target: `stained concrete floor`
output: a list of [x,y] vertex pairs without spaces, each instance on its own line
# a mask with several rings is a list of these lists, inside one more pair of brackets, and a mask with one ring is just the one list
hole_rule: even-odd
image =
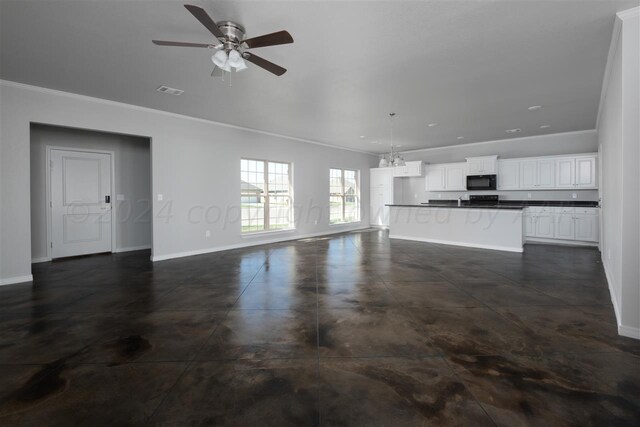
[[384,231],[365,231],[151,263],[148,251],[92,256],[33,265],[34,283],[0,287],[0,425],[275,425],[421,426],[426,425],[638,425],[640,421],[640,342],[619,336],[603,269],[597,249],[527,244],[524,254],[472,249],[388,239]]

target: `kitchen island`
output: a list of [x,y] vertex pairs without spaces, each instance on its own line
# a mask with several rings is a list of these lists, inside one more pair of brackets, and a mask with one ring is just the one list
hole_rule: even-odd
[[389,237],[393,239],[401,239],[479,248],[516,252],[522,252],[524,240],[523,225],[523,206],[495,205],[458,205],[430,203],[417,205],[403,204],[390,204],[389,221]]

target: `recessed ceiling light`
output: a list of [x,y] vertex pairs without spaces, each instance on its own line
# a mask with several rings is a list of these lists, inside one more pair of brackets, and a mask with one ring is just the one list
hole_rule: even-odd
[[404,145],[400,144],[398,145],[395,146],[397,147],[401,147]]
[[430,123],[429,122],[428,127],[434,127],[438,125],[438,123]]
[[510,129],[506,130],[506,133],[518,133],[522,131],[522,129],[520,128],[513,128],[515,129]]
[[458,140],[462,140],[465,138],[462,136],[458,136],[457,138]]
[[359,138],[362,139],[366,138],[366,136],[364,135],[360,135]]
[[539,105],[536,105],[528,107],[529,112],[530,111],[533,111],[538,110],[542,108],[543,107]]
[[375,144],[381,144],[376,140],[372,141],[370,141],[370,143]]
[[540,127],[541,129],[545,129],[551,127],[550,125],[541,125]]

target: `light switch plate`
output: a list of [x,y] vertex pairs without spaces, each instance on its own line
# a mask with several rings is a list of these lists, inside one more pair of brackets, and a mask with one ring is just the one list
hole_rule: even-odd
[[572,193],[572,197],[573,199],[577,199],[577,193]]
[[159,201],[163,201],[163,194],[158,194],[157,196],[157,200]]

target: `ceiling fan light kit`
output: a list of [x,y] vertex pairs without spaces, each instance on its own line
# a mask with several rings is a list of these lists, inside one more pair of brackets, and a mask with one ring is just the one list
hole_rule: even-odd
[[[245,52],[245,49],[250,49],[276,45],[293,43],[293,39],[287,31],[280,31],[256,37],[245,39],[245,28],[233,21],[223,21],[216,23],[203,8],[192,5],[185,5],[185,7],[216,39],[216,43],[199,43],[153,40],[154,44],[162,46],[188,47],[218,49],[210,58],[216,67],[224,72],[241,71],[248,68],[245,60],[278,76],[283,75],[287,70],[252,53]],[[212,76],[217,75],[215,67]]]

